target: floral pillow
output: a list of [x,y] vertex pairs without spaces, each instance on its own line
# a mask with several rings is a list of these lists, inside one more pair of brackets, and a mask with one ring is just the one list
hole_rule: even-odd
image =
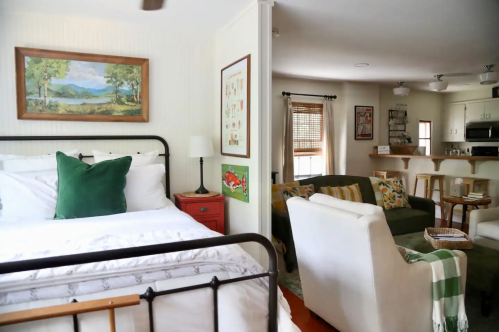
[[383,196],[383,201],[385,209],[388,210],[397,208],[410,207],[404,185],[402,180],[388,179],[380,179],[378,183],[380,189]]
[[307,200],[315,193],[313,184],[312,184],[304,186],[292,187],[283,188],[281,192],[283,199],[285,202],[289,199],[293,197],[301,197]]

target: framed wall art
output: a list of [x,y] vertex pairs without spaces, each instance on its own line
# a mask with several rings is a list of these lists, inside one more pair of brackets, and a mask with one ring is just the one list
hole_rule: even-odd
[[149,59],[46,50],[15,47],[16,69],[17,103],[18,119],[25,120],[91,121],[118,122],[149,122]]
[[373,140],[373,106],[355,106],[355,140]]
[[245,158],[250,158],[250,88],[251,54],[241,59],[240,59],[221,70],[221,155],[230,156]]
[[238,166],[232,165],[222,164],[222,194],[227,197],[231,197],[240,200],[244,202],[249,203],[249,194],[248,189],[249,177],[249,166]]

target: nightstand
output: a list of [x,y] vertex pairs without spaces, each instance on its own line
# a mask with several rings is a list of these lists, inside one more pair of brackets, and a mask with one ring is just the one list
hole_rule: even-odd
[[175,200],[175,204],[177,208],[193,217],[197,221],[212,230],[225,235],[224,205],[225,200],[225,196],[221,195],[205,198],[191,198],[185,197],[179,194],[174,194]]

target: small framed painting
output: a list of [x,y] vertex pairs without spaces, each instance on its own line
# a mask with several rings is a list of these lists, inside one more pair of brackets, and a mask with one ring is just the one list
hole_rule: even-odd
[[222,194],[227,197],[231,197],[240,200],[244,202],[249,203],[249,193],[248,189],[249,177],[249,166],[238,166],[232,165],[222,164]]
[[251,54],[234,62],[221,70],[221,155],[245,158],[250,158],[250,90]]
[[108,122],[149,122],[149,59],[46,50],[15,47],[16,71],[17,105],[18,119],[23,120],[91,121]]
[[355,140],[373,140],[373,106],[355,106]]

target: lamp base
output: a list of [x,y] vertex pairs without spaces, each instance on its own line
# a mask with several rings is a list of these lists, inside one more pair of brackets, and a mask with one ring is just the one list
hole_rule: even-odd
[[202,184],[195,192],[197,194],[208,194],[209,192],[210,191],[205,188],[204,187]]

